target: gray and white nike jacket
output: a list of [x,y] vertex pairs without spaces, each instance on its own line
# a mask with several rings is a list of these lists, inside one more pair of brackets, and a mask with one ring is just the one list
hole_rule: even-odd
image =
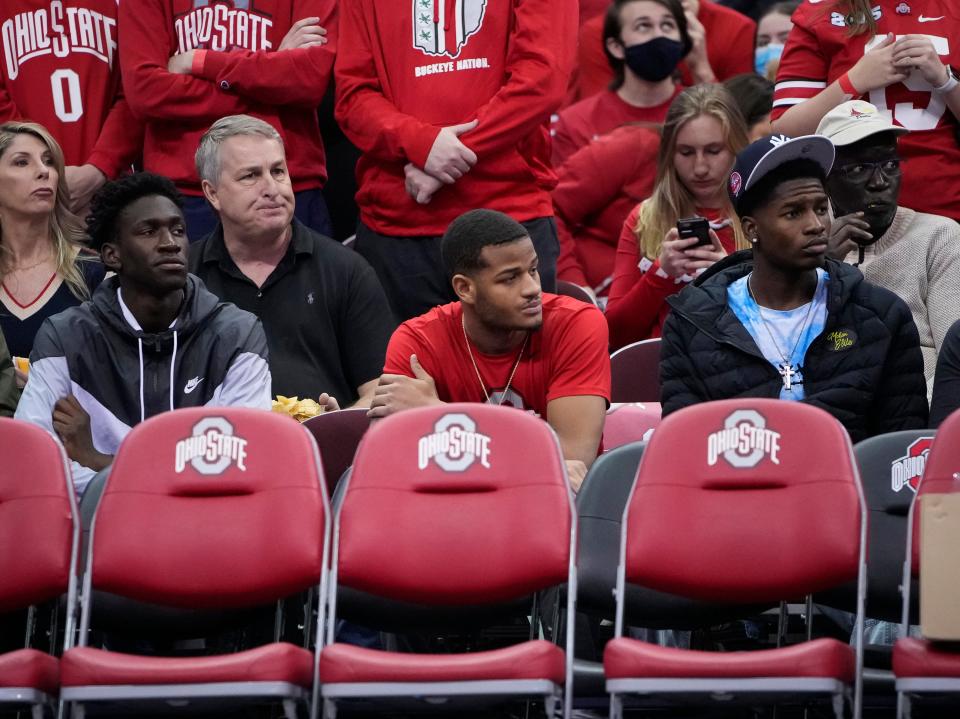
[[[14,417],[34,423],[53,433],[52,412],[56,402],[72,393],[89,415],[94,448],[102,453],[114,455],[122,440],[135,424],[162,412],[183,407],[214,406],[238,406],[271,409],[271,383],[265,335],[260,321],[252,314],[220,301],[194,275],[188,275],[185,297],[179,314],[169,329],[156,334],[144,333],[120,296],[119,283],[115,276],[103,281],[91,300],[47,319],[36,336],[30,358],[29,377]],[[73,461],[73,477],[78,493],[82,493],[95,472]]]

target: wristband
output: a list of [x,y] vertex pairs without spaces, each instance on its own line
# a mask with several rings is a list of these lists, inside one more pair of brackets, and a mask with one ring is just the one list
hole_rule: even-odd
[[859,97],[863,94],[857,90],[852,83],[849,77],[849,73],[845,73],[839,77],[837,81],[842,91],[847,95],[849,95],[855,98]]
[[956,73],[950,65],[945,65],[948,75],[948,79],[941,85],[933,88],[933,91],[939,94],[945,94],[950,92],[960,84],[960,80],[958,80]]

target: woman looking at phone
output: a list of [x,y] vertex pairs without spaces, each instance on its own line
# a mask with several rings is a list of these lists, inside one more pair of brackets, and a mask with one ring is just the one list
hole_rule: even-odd
[[[663,323],[669,310],[666,299],[682,289],[700,272],[736,249],[748,246],[726,190],[726,184],[737,153],[748,143],[745,123],[729,92],[721,84],[697,85],[684,91],[671,104],[663,127],[653,194],[634,209],[625,221],[618,244],[613,277],[606,313],[610,330],[611,347],[615,349],[636,341],[660,336]],[[695,216],[704,217],[709,222],[708,244],[699,246],[697,237],[679,238],[677,221]]]

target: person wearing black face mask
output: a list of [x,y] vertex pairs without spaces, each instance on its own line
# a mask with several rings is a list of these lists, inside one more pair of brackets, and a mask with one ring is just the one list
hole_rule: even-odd
[[605,17],[604,32],[605,53],[615,76],[610,88],[567,108],[561,112],[553,127],[553,162],[557,168],[573,153],[596,138],[622,125],[634,123],[659,124],[663,122],[671,102],[681,89],[673,77],[680,62],[693,46],[685,15],[680,0],[615,0],[610,6]]
[[867,280],[895,293],[907,303],[918,329],[929,395],[939,352],[949,328],[960,316],[960,227],[949,218],[915,211],[898,205],[901,181],[900,157],[897,138],[907,131],[885,120],[871,103],[855,100],[840,104],[824,116],[816,132],[832,140],[837,148],[837,160],[826,184],[836,219],[832,226],[828,256],[858,265]]

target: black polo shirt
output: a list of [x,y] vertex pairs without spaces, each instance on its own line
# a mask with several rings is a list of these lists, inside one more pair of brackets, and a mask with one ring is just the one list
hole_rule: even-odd
[[389,305],[373,270],[361,256],[333,240],[316,233],[294,219],[291,241],[284,256],[260,288],[240,272],[225,246],[222,228],[219,224],[211,235],[190,246],[189,269],[218,297],[254,314],[261,319],[267,338],[274,394],[316,399],[323,391],[336,397],[343,407],[357,400],[357,387],[381,375],[387,345],[395,326]]

